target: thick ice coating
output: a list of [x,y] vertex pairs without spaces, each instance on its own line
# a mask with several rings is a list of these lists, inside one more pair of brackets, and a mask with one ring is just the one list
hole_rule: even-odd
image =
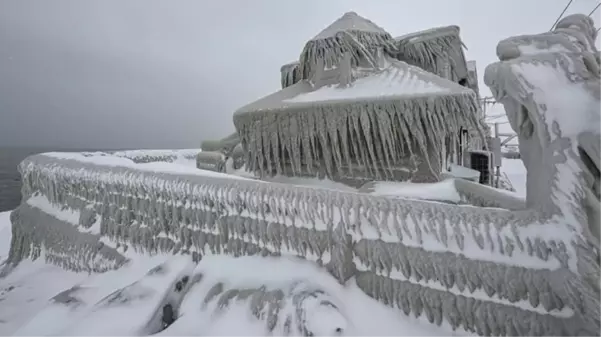
[[[382,303],[435,324],[485,335],[592,335],[600,332],[599,253],[599,69],[596,50],[586,44],[592,37],[589,20],[582,16],[567,16],[552,33],[500,42],[501,61],[486,68],[485,81],[497,99],[504,104],[513,129],[518,133],[521,154],[528,173],[526,206],[513,200],[498,201],[507,209],[457,205],[273,183],[199,170],[170,169],[157,163],[143,164],[111,154],[42,154],[29,157],[21,163],[23,203],[10,215],[13,227],[9,266],[27,258],[42,258],[70,269],[98,272],[119,268],[125,263],[128,248],[143,254],[183,254],[197,261],[208,255],[298,256],[324,268],[341,284],[355,283],[360,290]],[[477,103],[472,90],[390,57],[384,49],[375,52],[376,68],[354,67],[348,54],[343,55],[340,69],[321,69],[320,81],[303,80],[239,110],[234,118],[248,166],[262,174],[285,171],[389,178],[403,157],[425,153],[432,156],[425,167],[434,171],[443,137],[451,137],[460,125],[474,125]],[[394,93],[392,84],[370,99],[344,96],[372,80],[377,83],[420,84],[420,88],[444,88],[436,92]],[[343,315],[307,297],[300,304],[332,318],[327,325],[307,325],[309,330],[326,334],[344,325]],[[246,290],[261,299],[268,291],[238,286],[214,290],[222,304]],[[301,95],[317,95],[323,90],[338,97],[304,100]],[[486,190],[473,188],[475,197],[485,197]],[[218,165],[223,157],[210,155]]]
[[[283,81],[285,88],[239,109],[234,115],[234,122],[246,154],[246,168],[263,176],[278,174],[293,175],[326,176],[338,181],[367,180],[399,180],[430,181],[437,180],[441,169],[443,148],[455,140],[461,128],[477,131],[481,129],[477,96],[471,89],[420,68],[398,60],[399,54],[396,41],[380,27],[354,13],[347,13],[306,44],[298,65],[292,64],[283,67]],[[435,53],[432,46],[438,35],[419,33],[419,41],[402,43],[406,50],[415,52],[407,57],[427,68],[426,57],[438,53],[440,60],[456,56],[454,72],[463,64],[461,72],[467,82],[467,74],[457,28],[440,29],[442,45]],[[296,72],[300,72],[302,80],[290,85],[297,79]]]

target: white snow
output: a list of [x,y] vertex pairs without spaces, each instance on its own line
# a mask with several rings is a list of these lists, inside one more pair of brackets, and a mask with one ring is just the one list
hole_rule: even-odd
[[142,150],[131,150],[117,151],[112,153],[113,155],[118,156],[130,158],[150,156],[158,157],[165,156],[191,157],[193,157],[201,151],[200,149],[178,149],[174,150],[168,149],[144,149]]
[[278,175],[276,176],[263,178],[262,180],[270,182],[286,184],[299,186],[316,187],[342,191],[355,192],[358,190],[342,183],[337,182],[327,179],[323,179],[307,177],[290,177]]
[[291,103],[345,100],[351,99],[358,100],[368,98],[382,98],[396,96],[408,96],[420,94],[447,93],[451,91],[426,80],[427,76],[419,76],[422,74],[418,69],[414,69],[403,63],[399,62],[392,62],[388,67],[375,74],[355,80],[349,87],[341,87],[337,84],[324,86],[314,91],[308,93],[304,93],[283,101]]
[[[148,298],[136,299],[132,305],[115,308],[102,308],[95,304],[113,292],[139,280],[142,285],[135,291],[143,293],[154,289],[158,293],[165,291],[171,284],[172,278],[165,277],[150,281],[142,277],[154,267],[165,262],[172,276],[190,267],[187,256],[141,256],[132,254],[130,263],[118,270],[99,274],[72,273],[44,263],[42,257],[35,261],[24,261],[4,278],[0,278],[0,335],[131,335],[146,323],[159,298],[151,293]],[[258,322],[250,317],[247,303],[232,306],[224,315],[217,317],[210,312],[201,310],[201,302],[208,288],[220,280],[233,287],[280,287],[297,280],[307,280],[326,290],[340,305],[343,316],[314,312],[311,321],[313,328],[319,329],[331,325],[332,320],[346,319],[349,323],[346,335],[378,335],[383,336],[404,335],[439,336],[464,333],[451,331],[449,326],[438,327],[425,322],[422,318],[407,317],[400,310],[387,307],[364,294],[351,279],[344,287],[326,272],[310,262],[292,258],[276,258],[211,256],[203,259],[195,270],[205,276],[199,284],[190,291],[182,304],[179,320],[159,335],[265,335],[264,322]],[[9,212],[0,213],[0,256],[6,257],[9,246],[10,231]],[[79,306],[71,306],[49,301],[54,295],[78,285],[80,289],[74,296],[82,302]]]
[[463,166],[451,163],[449,166],[448,172],[444,172],[451,176],[464,179],[475,182],[478,182],[480,177],[480,171],[476,170]]
[[[546,111],[539,111],[541,120],[546,126],[551,142],[561,137],[571,139],[571,152],[578,153],[578,145],[577,136],[584,132],[590,132],[596,135],[600,134],[601,118],[599,100],[593,96],[585,82],[573,82],[561,67],[558,60],[555,65],[543,64],[534,64],[526,62],[511,66],[516,78],[522,81],[521,86],[528,89],[530,96],[535,103]],[[583,191],[579,188],[582,184],[582,168],[576,161],[573,155],[567,150],[560,150],[555,152],[556,156],[565,156],[565,161],[555,163],[556,175],[561,177],[558,181],[560,185],[550,182],[552,187],[551,198],[561,211],[551,220],[559,225],[556,230],[563,229],[567,238],[574,235],[584,236],[587,230],[578,227],[583,226],[575,213],[579,213],[582,206],[578,201],[582,196]],[[577,271],[577,259],[571,259],[569,263],[572,270]],[[549,142],[541,132],[539,136],[541,144],[545,144]],[[574,247],[568,246],[569,254],[576,257]],[[545,232],[545,229],[534,226],[530,229]],[[558,124],[560,132],[554,132]]]
[[187,149],[165,150],[155,150],[130,150],[113,152],[112,155],[115,156],[128,158],[134,160],[134,158],[155,157],[159,158],[162,157],[175,157],[171,163],[190,167],[196,167],[196,157],[201,150],[199,149]]
[[542,53],[557,52],[563,52],[567,53],[571,52],[569,49],[564,46],[560,44],[554,44],[552,45],[547,47],[546,45],[544,48],[539,48],[535,45],[519,45],[518,48],[520,52],[524,55],[533,55]]
[[434,183],[423,183],[397,182],[379,182],[375,184],[375,191],[371,193],[372,195],[393,196],[417,199],[443,200],[455,202],[460,202],[461,198],[456,189],[452,179],[447,179],[440,182]]
[[387,34],[384,30],[371,21],[358,15],[357,13],[353,12],[348,12],[327,27],[311,40],[326,39],[335,36],[338,32],[345,31],[358,31],[369,32],[379,34]]
[[[599,101],[589,93],[584,83],[572,83],[562,71],[545,65],[523,63],[512,67],[518,78],[523,78],[528,83],[522,83],[523,87],[531,88],[535,101],[544,102],[547,109],[543,117],[549,130],[554,130],[553,124],[556,123],[561,126],[561,137],[573,137],[585,131],[599,132],[601,121],[601,115],[599,111]],[[558,64],[554,66],[560,69],[561,65]],[[551,137],[558,137],[551,132]]]
[[198,169],[189,165],[184,165],[177,163],[161,162],[139,163],[135,163],[128,158],[108,155],[100,156],[84,156],[79,153],[55,152],[50,152],[46,153],[43,153],[43,155],[56,158],[76,160],[82,162],[105,166],[134,168],[137,170],[168,173],[175,174],[186,174],[207,176],[234,179],[248,179],[243,177],[212,171]]

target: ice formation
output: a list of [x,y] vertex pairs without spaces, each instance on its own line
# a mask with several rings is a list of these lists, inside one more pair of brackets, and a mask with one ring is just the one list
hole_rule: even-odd
[[[368,295],[409,315],[425,317],[429,322],[483,335],[597,335],[600,327],[599,258],[599,66],[591,43],[596,31],[586,16],[565,17],[553,32],[501,41],[498,50],[501,61],[486,68],[485,82],[506,109],[513,129],[518,133],[521,155],[528,172],[526,204],[465,183],[456,189],[472,194],[471,199],[497,200],[496,208],[476,207],[312,187],[294,186],[204,171],[159,171],[112,155],[51,153],[31,156],[21,163],[23,204],[11,214],[13,233],[9,261],[13,265],[24,259],[41,257],[70,269],[100,272],[127,264],[127,249],[147,254],[184,254],[197,261],[208,255],[298,256],[325,268],[341,284],[353,282]],[[395,46],[389,36],[368,20],[339,32],[358,15],[350,13],[307,44],[300,61],[301,81],[239,110],[234,117],[247,166],[264,174],[320,169],[332,176],[350,168],[344,162],[356,160],[374,177],[387,178],[373,163],[390,169],[402,148],[401,138],[416,143],[434,142],[433,146],[419,145],[415,148],[433,152],[443,143],[436,131],[446,136],[465,123],[476,127],[475,93],[464,87],[390,57],[379,58]],[[325,104],[286,101],[301,95],[325,89],[346,91],[374,74],[401,73],[447,89],[444,93],[386,95],[374,100],[325,100]],[[352,76],[345,88],[316,87],[316,73],[324,73],[326,64]],[[265,290],[233,286],[220,291],[215,303],[244,294],[267,295]],[[365,72],[354,66],[363,62],[377,63],[383,59],[387,62]],[[333,43],[346,53],[339,55],[326,50]],[[328,333],[330,326],[311,326],[320,333]],[[332,321],[344,322],[331,311]],[[376,52],[369,51],[372,46],[383,46]],[[105,237],[119,245],[106,244]]]
[[445,78],[462,83],[468,79],[468,70],[461,40],[459,36],[459,27],[455,26],[448,26],[446,27],[440,27],[409,34],[396,38],[398,49],[398,58],[402,60]]
[[[234,123],[239,134],[245,158],[246,168],[262,177],[282,174],[296,176],[320,176],[357,186],[368,180],[391,180],[434,181],[439,179],[443,160],[442,149],[455,141],[461,129],[480,130],[478,102],[474,91],[450,80],[399,60],[399,45],[389,34],[370,21],[351,12],[344,15],[307,43],[302,51],[298,65],[292,64],[283,68],[283,72],[298,72],[299,81],[277,92],[241,108],[234,115]],[[416,46],[405,50],[416,50],[416,60],[426,62],[425,55],[448,53],[456,46],[449,42],[435,51]],[[465,69],[461,76],[468,76]],[[426,42],[418,45],[431,46]]]

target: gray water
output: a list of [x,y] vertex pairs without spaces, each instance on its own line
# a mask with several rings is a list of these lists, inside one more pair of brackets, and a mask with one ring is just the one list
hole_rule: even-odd
[[0,212],[9,211],[15,209],[19,204],[21,200],[21,195],[20,191],[21,187],[21,178],[17,168],[18,164],[29,155],[45,152],[58,151],[68,152],[79,151],[98,151],[100,150],[86,149],[69,149],[69,150],[53,148],[34,148],[12,147],[0,147]]
[[17,170],[17,166],[23,159],[32,154],[49,151],[47,149],[23,148],[0,148],[0,212],[12,210],[17,207],[20,202],[21,198],[20,192],[21,184],[20,174]]

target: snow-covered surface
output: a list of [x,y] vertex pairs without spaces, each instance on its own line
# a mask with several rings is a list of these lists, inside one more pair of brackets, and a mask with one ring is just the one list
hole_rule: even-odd
[[[143,278],[150,269],[164,263],[176,274],[189,268],[189,257],[150,256],[140,256],[130,253],[131,262],[117,271],[91,275],[65,271],[52,265],[45,264],[42,257],[35,261],[24,261],[7,276],[0,279],[0,335],[131,335],[148,320],[157,302],[156,296],[133,301],[130,306],[122,306],[117,309],[107,309],[95,304],[110,294]],[[186,295],[181,307],[180,318],[160,335],[265,335],[264,326],[250,317],[248,306],[241,303],[218,317],[212,312],[201,309],[202,300],[209,289],[219,281],[233,287],[256,287],[265,286],[269,289],[299,279],[309,280],[317,284],[335,298],[348,322],[347,335],[420,335],[424,336],[447,335],[454,333],[446,326],[438,327],[416,318],[406,316],[398,310],[387,307],[364,294],[351,280],[346,286],[342,286],[325,271],[306,261],[290,258],[277,258],[245,257],[237,259],[223,256],[211,256],[202,260],[194,272],[204,274],[202,281]],[[5,258],[9,247],[10,233],[9,212],[0,213],[0,256]],[[77,306],[50,301],[55,295],[79,285],[76,297],[81,303]],[[141,280],[143,290],[155,290],[158,294],[169,288],[173,278],[160,278],[153,282]],[[312,317],[315,324],[327,325],[329,317]]]
[[[521,81],[520,86],[528,90],[534,102],[540,107],[544,107],[544,111],[537,111],[540,115],[540,122],[547,125],[537,125],[548,130],[547,135],[541,132],[537,132],[541,145],[563,139],[570,139],[571,153],[578,153],[578,136],[586,132],[590,132],[598,137],[600,133],[601,117],[598,97],[593,96],[590,84],[577,78],[567,70],[563,69],[558,59],[555,64],[550,64],[525,62],[513,64],[511,70],[514,76]],[[583,227],[588,225],[580,222],[578,213],[582,211],[582,200],[572,197],[581,193],[583,167],[577,161],[581,159],[576,157],[566,150],[556,151],[553,155],[566,157],[563,161],[559,161],[554,165],[555,177],[562,177],[550,182],[551,190],[550,196],[552,201],[561,211],[552,219],[557,223],[568,223],[579,224]],[[577,232],[583,233],[587,233],[588,229],[578,228]],[[544,141],[545,135],[551,138]]]
[[183,164],[177,162],[170,163],[166,162],[135,163],[128,158],[108,155],[100,156],[85,156],[80,153],[54,152],[44,153],[44,155],[56,158],[76,160],[81,162],[95,164],[104,166],[123,167],[134,168],[138,170],[156,172],[161,172],[175,174],[187,174],[207,176],[236,179],[245,179],[247,178],[211,171],[198,169],[188,164],[189,163]]
[[[598,218],[595,224],[595,215],[582,217],[586,201],[585,196],[588,182],[584,182],[582,159],[578,154],[579,136],[592,136],[583,143],[595,144],[598,153],[598,143],[600,120],[598,90],[598,71],[592,68],[580,54],[549,52],[535,55],[521,56],[515,54],[513,59],[492,64],[487,67],[485,81],[496,95],[514,104],[520,104],[527,107],[527,119],[518,109],[512,110],[513,123],[528,127],[524,122],[531,123],[533,135],[528,141],[529,145],[542,147],[542,152],[534,156],[535,160],[530,160],[528,169],[532,173],[540,171],[540,176],[533,175],[528,187],[538,195],[530,195],[528,200],[548,209],[555,208],[556,212],[549,221],[537,230],[541,233],[552,229],[562,236],[571,237],[576,241],[581,240],[595,242],[588,229],[598,225]],[[598,255],[593,248],[584,253],[579,251],[579,258],[569,261],[569,269],[581,271],[591,267],[598,272],[599,264],[589,263]],[[571,18],[582,22],[589,19],[586,15]],[[599,303],[597,298],[596,303],[589,301],[589,306],[598,310]],[[576,251],[572,247],[568,247],[571,255]],[[562,143],[569,146],[557,146]],[[579,33],[577,28],[574,33]]]
[[477,170],[472,169],[467,167],[454,164],[450,164],[449,167],[448,174],[454,177],[466,179],[472,181],[478,182],[480,177],[480,172]]
[[201,150],[199,149],[164,149],[159,150],[155,149],[146,149],[142,150],[128,150],[112,152],[110,155],[120,157],[128,158],[135,162],[168,162],[185,166],[196,167],[196,157]]
[[344,15],[327,27],[311,40],[316,40],[329,38],[334,36],[338,33],[344,31],[359,31],[380,34],[387,34],[384,30],[371,21],[360,16],[354,12],[348,12],[344,14]]
[[362,78],[358,79],[348,87],[341,87],[337,84],[324,86],[312,92],[304,93],[292,98],[285,100],[285,102],[314,102],[369,98],[382,98],[396,96],[409,96],[422,94],[443,93],[447,93],[452,91],[437,84],[426,80],[427,77],[419,76],[423,73],[416,68],[412,68],[401,63],[394,62],[390,66],[375,74]]
[[179,149],[175,150],[165,149],[146,149],[142,150],[131,150],[117,151],[112,153],[113,155],[131,158],[134,157],[153,156],[155,157],[170,156],[192,157],[200,152],[200,149]]
[[564,46],[559,44],[554,44],[547,48],[547,47],[543,48],[539,48],[535,45],[522,45],[518,46],[520,52],[524,55],[532,55],[541,53],[556,52],[569,52],[571,51]]
[[427,184],[404,182],[378,182],[375,186],[375,191],[371,193],[375,195],[400,197],[418,199],[424,199],[443,200],[455,202],[460,202],[461,198],[456,189],[452,179],[448,179],[440,182]]
[[[574,83],[560,71],[547,66],[524,62],[512,66],[517,78],[527,79],[527,83],[523,83],[523,87],[533,87],[538,89],[532,90],[536,101],[546,103],[547,108],[544,117],[548,130],[552,130],[555,123],[561,126],[561,137],[573,138],[584,132],[589,131],[599,134],[601,122],[601,115],[599,111],[599,99],[592,96],[584,82]],[[551,132],[553,138],[559,136]]]
[[327,179],[310,178],[298,177],[289,177],[279,175],[281,176],[267,177],[263,178],[262,180],[270,182],[287,184],[300,186],[304,186],[326,188],[335,190],[355,192],[357,191],[356,189],[344,184],[340,183]]

